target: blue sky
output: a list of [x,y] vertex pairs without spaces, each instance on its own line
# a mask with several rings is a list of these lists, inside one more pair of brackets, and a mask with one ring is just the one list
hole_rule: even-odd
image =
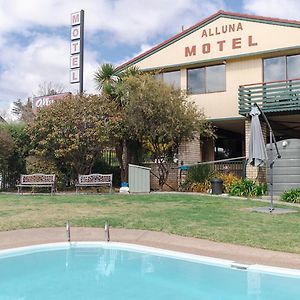
[[198,22],[221,9],[229,11],[254,14],[266,16],[300,20],[300,1],[295,0],[171,0],[45,0],[0,0],[0,116],[11,110],[11,103],[18,99],[24,100],[37,94],[39,84],[50,82],[64,85],[66,91],[77,92],[78,84],[69,85],[70,13],[85,9],[85,50],[84,89],[89,93],[96,93],[95,84],[93,80],[93,74],[102,63],[109,62],[117,66],[135,56],[181,31],[182,25],[186,28]]

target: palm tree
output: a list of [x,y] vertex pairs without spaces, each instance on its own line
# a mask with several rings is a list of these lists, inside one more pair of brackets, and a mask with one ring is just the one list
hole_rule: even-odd
[[114,89],[120,78],[119,77],[116,73],[114,65],[113,65],[109,63],[106,63],[101,65],[95,73],[94,76],[94,81],[95,79],[97,89],[109,95],[113,98],[114,98]]
[[[94,75],[94,80],[96,81],[97,89],[109,96],[109,100],[116,102],[120,111],[124,110],[126,103],[124,103],[122,95],[122,91],[119,87],[119,85],[124,78],[131,76],[137,76],[140,72],[138,68],[134,66],[127,69],[121,73],[117,73],[116,69],[113,65],[109,63],[105,63],[100,66]],[[118,159],[121,169],[121,181],[128,181],[128,166],[131,147],[128,146],[133,142],[127,139],[129,138],[124,137],[118,138],[115,142],[116,155]]]
[[123,78],[131,76],[138,76],[140,73],[141,75],[141,73],[140,69],[136,66],[132,66],[128,68],[124,71],[123,72],[122,74],[121,72],[121,78]]

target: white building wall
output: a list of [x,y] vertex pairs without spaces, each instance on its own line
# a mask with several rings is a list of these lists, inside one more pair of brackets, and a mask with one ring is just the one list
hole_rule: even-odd
[[226,64],[226,91],[213,93],[191,95],[190,99],[195,102],[199,109],[203,109],[205,116],[210,119],[229,118],[240,117],[238,110],[238,89],[240,85],[262,82],[262,58],[252,58],[250,59],[244,59],[228,61]]

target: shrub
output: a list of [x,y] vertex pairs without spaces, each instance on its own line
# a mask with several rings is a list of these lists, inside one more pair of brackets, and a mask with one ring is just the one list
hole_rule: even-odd
[[223,182],[223,192],[225,193],[229,193],[229,190],[230,192],[232,186],[240,181],[240,178],[233,174],[232,173],[224,174],[219,173],[216,177],[222,180]]
[[113,186],[118,187],[120,186],[121,180],[121,171],[120,167],[116,166],[112,166],[100,158],[96,161],[91,170],[91,173],[111,174],[113,174]]
[[58,171],[55,164],[51,160],[39,156],[31,155],[26,158],[26,169],[28,174],[36,173],[40,173],[51,174],[51,173],[56,174],[58,173]]
[[61,189],[66,187],[67,184],[67,180],[66,175],[59,171],[54,162],[50,160],[51,159],[35,155],[31,155],[26,158],[26,168],[27,174],[39,173],[50,174],[55,174],[56,176],[56,183],[58,188]]
[[189,169],[187,174],[186,181],[190,183],[198,183],[205,182],[205,180],[209,180],[213,177],[214,173],[214,172],[211,166],[209,165],[196,165],[194,166],[193,166]]
[[210,190],[211,186],[210,181],[208,180],[203,181],[205,182],[197,183],[192,183],[190,187],[189,186],[189,191],[193,192],[206,193]]
[[281,196],[281,200],[283,201],[295,203],[300,203],[300,188],[296,188],[298,189],[292,189],[284,192]]
[[233,184],[230,189],[229,194],[233,196],[252,197],[261,196],[265,194],[267,190],[266,184],[261,184],[251,180],[247,179],[242,179],[236,183]]
[[188,170],[185,182],[182,184],[181,188],[184,190],[192,191],[197,192],[208,192],[206,191],[210,189],[210,181],[214,175],[214,172],[211,165],[196,165],[194,166],[193,166]]

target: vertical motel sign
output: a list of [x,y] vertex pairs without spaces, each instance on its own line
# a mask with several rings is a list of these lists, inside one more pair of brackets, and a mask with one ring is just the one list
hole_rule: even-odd
[[79,91],[81,95],[83,92],[83,70],[84,38],[84,10],[80,10],[82,11],[76,12],[71,14],[71,30],[70,61],[70,82],[71,84],[75,83],[79,83]]

